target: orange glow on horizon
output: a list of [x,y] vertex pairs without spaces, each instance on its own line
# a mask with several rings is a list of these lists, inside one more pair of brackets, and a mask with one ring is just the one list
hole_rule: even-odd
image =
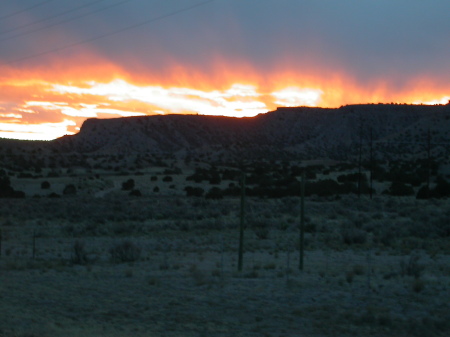
[[365,103],[383,103],[446,104],[450,98],[450,85],[444,86],[433,83],[432,79],[424,77],[413,79],[400,89],[396,88],[389,79],[373,80],[363,85],[346,71],[335,71],[319,68],[299,69],[295,71],[281,68],[269,70],[263,74],[245,62],[227,62],[216,57],[209,67],[210,71],[183,65],[172,60],[170,67],[156,71],[143,70],[137,66],[133,69],[126,69],[94,55],[90,55],[75,60],[53,60],[50,65],[35,67],[24,67],[0,66],[0,137],[23,139],[52,139],[77,132],[85,118],[117,117],[180,113],[248,117],[274,110],[279,106],[303,106],[336,107],[343,105]]

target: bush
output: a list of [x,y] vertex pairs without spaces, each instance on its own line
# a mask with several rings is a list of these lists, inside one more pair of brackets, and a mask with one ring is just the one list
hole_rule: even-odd
[[265,240],[269,238],[269,229],[265,227],[258,227],[254,229],[254,231],[255,235],[261,240]]
[[221,183],[221,178],[219,173],[217,172],[213,172],[210,177],[209,179],[209,183],[211,184],[215,184],[216,185]]
[[414,190],[411,186],[399,181],[393,181],[390,187],[385,193],[394,196],[405,196],[414,195]]
[[420,264],[420,256],[416,254],[411,254],[407,260],[402,260],[400,264],[401,271],[401,275],[404,276],[412,276],[416,279],[419,279],[425,267],[424,265]]
[[13,189],[10,185],[10,180],[5,171],[1,170],[0,173],[0,197],[5,198],[21,198],[25,197],[25,193],[21,191],[17,191]]
[[141,191],[137,189],[133,189],[129,194],[131,196],[141,197],[142,195]]
[[340,175],[337,177],[337,181],[341,183],[350,182],[358,183],[360,177],[362,183],[363,181],[367,182],[367,177],[365,174],[361,173],[352,173],[350,174],[346,174]]
[[111,256],[111,260],[116,263],[131,262],[137,261],[141,255],[141,248],[134,243],[128,240],[116,243],[110,248],[109,252]]
[[214,187],[210,189],[205,196],[205,198],[210,199],[221,199],[223,198],[223,194],[220,188],[216,187]]
[[69,185],[66,185],[63,191],[63,195],[75,195],[77,191],[75,185],[71,184],[67,184]]
[[134,189],[135,183],[134,179],[128,179],[128,180],[122,183],[122,190],[126,191],[130,191]]
[[188,187],[185,187],[186,196],[189,197],[193,196],[195,197],[199,197],[203,196],[204,191],[202,188],[198,187],[186,186]]
[[305,195],[308,196],[315,194],[319,196],[330,196],[335,195],[340,193],[340,185],[335,181],[331,179],[325,179],[327,180],[322,180],[315,182],[307,182],[305,188]]
[[83,265],[87,263],[88,261],[87,254],[85,250],[85,243],[78,240],[76,240],[73,246],[73,254],[71,260],[73,264],[78,264]]
[[441,198],[448,197],[450,196],[450,183],[441,176],[438,176],[436,182],[436,187],[435,187],[433,195],[437,198]]
[[341,234],[343,242],[348,245],[355,244],[363,244],[367,242],[367,234],[368,233],[363,230],[358,229],[354,228],[347,228],[342,230]]
[[416,199],[427,199],[431,197],[432,197],[432,195],[430,189],[425,185],[420,188],[416,195]]
[[41,189],[49,189],[50,187],[50,183],[47,181],[43,181],[41,184]]

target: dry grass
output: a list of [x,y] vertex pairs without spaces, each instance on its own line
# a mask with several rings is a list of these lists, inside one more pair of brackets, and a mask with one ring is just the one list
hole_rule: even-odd
[[[7,216],[2,219],[2,256],[0,260],[0,336],[58,336],[122,336],[230,336],[299,336],[345,336],[362,335],[395,336],[403,335],[420,336],[427,328],[433,336],[448,336],[450,328],[446,320],[450,301],[449,240],[438,233],[450,201],[419,202],[411,198],[378,197],[371,201],[348,196],[340,200],[308,199],[306,205],[309,228],[306,237],[305,270],[298,272],[298,197],[276,200],[248,199],[249,217],[245,237],[244,271],[237,273],[237,252],[239,199],[212,200],[156,197],[125,198],[120,194],[91,199],[81,196],[51,200],[47,199],[6,200],[0,207]],[[259,235],[253,228],[266,228],[269,235]],[[33,232],[35,234],[35,260],[32,259]],[[428,233],[425,237],[420,226],[425,226]],[[82,210],[75,215],[70,208]]]

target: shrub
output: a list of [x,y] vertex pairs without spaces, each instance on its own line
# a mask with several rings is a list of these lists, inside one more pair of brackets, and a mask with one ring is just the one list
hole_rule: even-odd
[[337,177],[337,181],[341,183],[348,182],[354,182],[354,183],[358,182],[359,178],[361,178],[361,181],[367,181],[367,177],[365,174],[361,173],[352,173],[350,174],[346,174],[340,175]]
[[412,289],[413,291],[418,293],[422,291],[425,287],[425,285],[424,281],[418,278],[415,278],[412,284]]
[[214,187],[210,189],[205,196],[205,198],[210,199],[221,199],[223,198],[223,194],[220,188],[216,187]]
[[340,185],[335,181],[331,179],[325,179],[327,180],[322,180],[315,182],[307,182],[305,188],[305,195],[308,196],[315,194],[319,196],[330,196],[338,194],[340,191]]
[[395,196],[407,196],[412,195],[414,194],[414,190],[411,186],[399,181],[394,181],[386,192],[388,194]]
[[54,177],[58,177],[60,176],[58,172],[52,171],[48,173],[47,177],[51,178]]
[[402,276],[406,275],[408,276],[412,276],[417,279],[420,278],[421,275],[425,267],[421,264],[419,262],[420,258],[419,255],[415,254],[411,254],[407,261],[403,260],[402,260],[400,264],[401,272]]
[[41,184],[41,189],[49,189],[50,187],[50,183],[47,181],[43,181]]
[[133,189],[129,194],[131,196],[141,197],[142,195],[141,191],[137,189]]
[[436,186],[434,190],[433,196],[437,198],[444,198],[450,196],[450,183],[441,176],[438,176],[436,180]]
[[126,191],[130,191],[134,189],[135,183],[134,179],[128,179],[128,180],[122,183],[122,190]]
[[258,227],[254,229],[254,232],[257,237],[262,240],[265,240],[269,238],[269,229],[265,227]]
[[141,248],[134,243],[128,240],[126,240],[119,243],[115,243],[110,249],[109,252],[111,256],[111,260],[116,263],[131,262],[137,261],[141,255]]
[[355,244],[363,244],[367,242],[367,234],[368,233],[363,230],[352,228],[346,228],[342,230],[341,234],[343,242],[348,245]]
[[21,191],[18,191],[14,190],[11,196],[13,198],[25,198],[26,194],[25,196],[25,192]]
[[73,254],[71,260],[73,264],[78,264],[82,265],[87,263],[88,261],[87,254],[85,250],[85,243],[78,240],[77,239],[74,243],[73,248]]
[[75,185],[71,184],[67,184],[69,185],[66,185],[63,191],[63,195],[75,195],[77,190],[76,189]]
[[4,172],[6,171],[1,170],[0,173],[0,197],[4,197],[8,198],[12,197],[13,198],[21,198],[25,197],[25,193],[21,191],[15,191],[10,185],[10,181],[9,176]]
[[199,197],[203,196],[204,191],[202,188],[198,187],[186,186],[188,187],[185,187],[186,196],[189,197],[193,196],[195,197]]
[[356,275],[363,275],[365,272],[364,266],[363,266],[359,264],[353,266],[353,273]]
[[209,183],[212,184],[216,184],[216,185],[221,183],[221,178],[219,173],[217,172],[213,172],[210,177],[209,179]]
[[191,265],[191,266],[189,269],[189,273],[191,277],[192,277],[194,281],[196,286],[201,286],[207,284],[209,281],[205,273],[198,269],[196,265]]
[[425,185],[420,188],[416,195],[416,199],[427,199],[431,197],[432,196],[431,193],[430,189]]

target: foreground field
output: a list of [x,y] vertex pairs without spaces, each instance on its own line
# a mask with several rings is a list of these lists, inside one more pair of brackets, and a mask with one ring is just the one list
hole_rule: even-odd
[[377,197],[373,200],[348,196],[341,199],[307,199],[305,269],[299,272],[298,233],[299,198],[248,199],[243,272],[237,272],[237,260],[239,199],[208,200],[182,197],[158,198],[147,197],[135,198],[112,195],[101,198],[75,197],[4,200],[1,206],[2,218],[2,255],[0,259],[0,336],[314,336],[448,336],[450,332],[448,317],[450,310],[450,248],[448,232],[449,201],[418,201],[413,198]]

